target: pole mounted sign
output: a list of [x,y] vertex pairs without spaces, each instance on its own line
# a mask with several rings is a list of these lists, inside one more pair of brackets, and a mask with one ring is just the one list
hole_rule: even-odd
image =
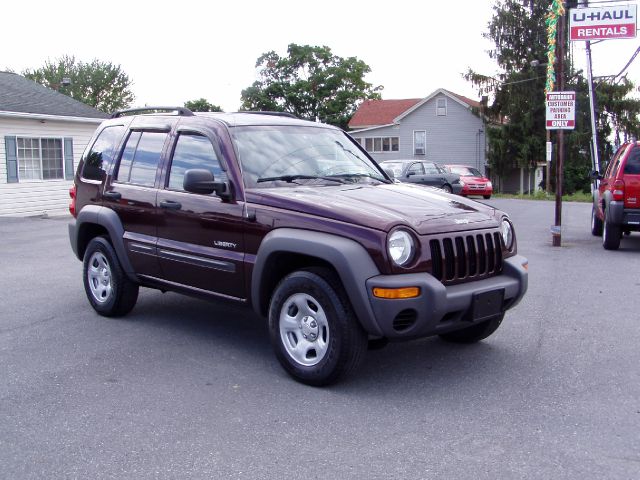
[[570,27],[569,29],[571,41],[583,41],[617,39],[625,39],[636,38],[636,5],[618,5],[598,8],[579,8],[570,10]]
[[562,92],[550,92],[546,94],[546,130],[571,130],[575,128],[575,109],[576,93],[573,91],[566,91]]

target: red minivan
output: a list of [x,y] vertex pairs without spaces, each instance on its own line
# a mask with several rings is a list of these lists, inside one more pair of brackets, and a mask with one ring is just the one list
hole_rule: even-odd
[[640,231],[640,142],[622,144],[609,163],[603,175],[596,175],[600,182],[598,190],[594,193],[594,204],[592,209],[591,226],[592,234],[596,236],[602,235],[604,249],[615,250],[619,248],[622,234],[628,234],[632,231]]

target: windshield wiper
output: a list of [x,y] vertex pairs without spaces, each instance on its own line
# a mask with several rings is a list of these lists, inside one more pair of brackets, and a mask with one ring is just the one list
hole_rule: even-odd
[[296,180],[324,180],[331,181],[342,184],[346,183],[343,179],[329,176],[305,175],[299,174],[297,175],[286,175],[270,177],[265,177],[257,179],[257,183],[269,182],[274,181],[284,181],[288,183],[291,183]]
[[381,176],[377,176],[372,174],[366,173],[343,173],[345,174],[340,174],[332,175],[332,177],[355,178],[370,178],[378,181],[384,183],[389,183],[388,180]]

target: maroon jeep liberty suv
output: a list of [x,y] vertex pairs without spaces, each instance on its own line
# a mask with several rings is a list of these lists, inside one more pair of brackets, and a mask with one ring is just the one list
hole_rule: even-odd
[[288,373],[298,381],[312,385],[329,385],[355,369],[362,361],[368,346],[437,335],[450,342],[471,343],[489,337],[499,326],[507,310],[517,305],[527,290],[527,259],[517,254],[515,232],[506,214],[489,206],[442,192],[438,189],[394,182],[353,139],[338,128],[269,112],[195,113],[183,108],[150,108],[117,112],[97,129],[78,166],[71,194],[69,236],[74,253],[83,263],[83,283],[90,305],[102,316],[126,315],[135,305],[140,286],[247,304],[268,320],[270,336],[277,358]]

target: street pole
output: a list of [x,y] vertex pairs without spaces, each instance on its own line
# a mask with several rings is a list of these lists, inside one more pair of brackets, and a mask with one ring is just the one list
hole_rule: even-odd
[[[556,188],[555,211],[555,224],[552,230],[552,245],[555,247],[561,247],[562,211],[562,196],[563,174],[563,167],[565,151],[564,146],[564,131],[560,128],[557,132],[557,145],[558,151],[556,165]],[[556,46],[557,50],[558,68],[558,91],[564,91],[565,85],[564,63],[566,12],[560,16],[559,23],[558,41]]]
[[[592,167],[595,172],[599,172],[599,155],[597,145],[596,113],[596,103],[595,94],[593,86],[592,68],[591,45],[591,41],[586,41],[587,70],[588,78],[588,86],[590,106],[590,111],[592,135]],[[592,188],[597,188],[597,180],[594,180]]]

